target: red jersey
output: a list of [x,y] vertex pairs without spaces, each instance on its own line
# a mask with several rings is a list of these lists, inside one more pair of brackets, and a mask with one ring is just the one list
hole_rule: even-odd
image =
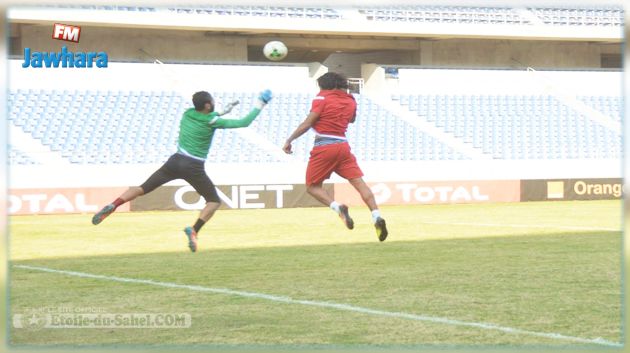
[[321,90],[312,102],[311,112],[319,113],[319,118],[312,127],[318,134],[344,137],[349,123],[355,117],[357,105],[353,96],[341,90],[333,89],[335,90]]

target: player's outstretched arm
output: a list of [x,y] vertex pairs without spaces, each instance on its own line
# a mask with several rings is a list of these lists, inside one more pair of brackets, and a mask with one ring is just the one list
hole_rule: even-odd
[[315,112],[310,112],[306,119],[302,122],[290,136],[286,141],[282,149],[285,153],[290,154],[292,153],[292,145],[291,145],[293,141],[301,136],[308,131],[319,118],[319,113]]
[[223,109],[222,111],[217,113],[218,116],[222,116],[231,112],[234,106],[238,105],[240,103],[239,100],[237,100],[227,104]]
[[257,100],[256,105],[246,116],[240,119],[225,119],[217,117],[210,122],[213,127],[226,129],[231,128],[240,128],[249,126],[260,113],[265,106],[271,101],[272,97],[272,92],[268,89],[261,92]]

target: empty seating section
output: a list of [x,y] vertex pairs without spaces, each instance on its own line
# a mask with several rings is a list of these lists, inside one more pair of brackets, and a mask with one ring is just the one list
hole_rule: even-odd
[[359,160],[374,161],[453,160],[470,159],[456,151],[441,141],[406,122],[372,101],[367,96],[357,96],[358,107],[356,125],[349,129],[348,137]]
[[14,147],[9,145],[8,148],[8,159],[9,165],[27,165],[40,164],[32,158],[27,154]]
[[[550,95],[402,95],[394,97],[410,110],[448,132],[498,159],[572,159],[621,158],[621,136],[580,114]],[[619,97],[580,97],[589,105],[614,119],[620,120],[621,101]]]
[[128,11],[151,12],[155,12],[159,10],[155,7],[151,6],[130,6],[108,5],[90,5],[68,4],[48,4],[44,5],[37,5],[42,6],[56,8],[81,9],[79,10],[92,10],[119,11]]
[[[356,95],[358,106],[356,123],[349,125],[347,136],[354,152],[360,161],[407,161],[430,160],[451,160],[466,159],[466,157],[434,138],[397,117],[363,95]],[[268,108],[269,116],[265,119],[259,119],[252,124],[252,128],[278,146],[282,146],[287,138],[306,117],[310,109],[313,96],[307,94],[296,93],[279,95],[274,98],[274,102]],[[310,131],[293,143],[293,155],[303,161],[307,161],[313,144],[314,133]]]
[[585,104],[590,107],[619,122],[621,122],[621,118],[623,110],[623,101],[621,97],[609,96],[578,96],[577,99]]
[[409,22],[442,23],[475,24],[508,24],[512,25],[531,24],[529,20],[520,16],[518,12],[513,8],[509,7],[481,7],[459,6],[386,6],[384,7],[365,7],[359,8],[359,12],[365,16],[367,20],[378,21],[393,21],[397,22],[404,21]]
[[307,7],[293,6],[289,7],[275,6],[249,6],[227,5],[195,6],[173,6],[165,8],[150,6],[130,6],[108,5],[96,5],[50,4],[41,6],[54,8],[84,10],[105,11],[125,11],[148,12],[165,12],[181,14],[216,15],[235,16],[279,17],[311,19],[326,19],[328,20],[341,19],[343,15],[333,8],[327,7]]
[[198,6],[190,7],[178,6],[176,7],[171,7],[167,10],[177,13],[196,14],[225,15],[234,16],[280,17],[294,18],[315,19],[338,19],[342,18],[341,14],[332,8],[320,7],[285,7],[263,6]]
[[[16,90],[9,93],[9,122],[73,163],[84,164],[129,164],[162,163],[175,151],[180,118],[184,110],[190,107],[189,99],[174,92],[79,91]],[[566,159],[621,158],[621,136],[578,113],[552,96],[544,95],[395,95],[393,99],[436,126],[496,159]],[[363,95],[356,95],[358,106],[357,121],[349,127],[347,136],[357,157],[363,161],[406,161],[461,160],[470,158],[451,148],[441,140],[410,124]],[[249,127],[280,150],[286,138],[308,114],[312,98],[311,93],[277,93],[274,100]],[[281,160],[234,130],[217,130],[208,159],[212,162],[226,163],[249,162],[256,163],[277,162]],[[579,96],[578,100],[607,116],[620,122],[623,105],[621,97],[605,96]],[[256,98],[256,93],[232,92],[214,92],[218,106],[237,99],[241,101],[227,117],[238,118],[246,115]],[[293,144],[294,155],[298,160],[307,161],[313,142],[313,132],[309,132]],[[10,164],[35,164],[28,151],[9,147]]]
[[549,25],[566,26],[623,26],[624,22],[624,12],[622,7],[582,7],[577,6],[569,8],[547,7],[529,7],[528,10],[536,15],[544,23]]
[[[19,90],[10,94],[9,111],[9,118],[11,122],[52,150],[59,153],[73,163],[88,164],[97,164],[120,163],[127,164],[160,163],[164,161],[175,151],[180,118],[184,110],[191,106],[189,98],[184,98],[173,92],[74,91]],[[238,162],[255,160],[263,162],[274,161],[273,157],[256,149],[253,145],[231,130],[219,130],[215,135],[215,150],[209,157],[214,162]]]
[[[266,138],[275,145],[281,148],[286,140],[295,129],[307,116],[313,96],[305,93],[288,93],[284,94],[276,94],[271,104],[265,108],[268,113],[264,119],[256,119],[250,127]],[[309,153],[313,143],[314,135],[310,130],[299,139],[293,142],[292,146],[293,156],[303,161],[308,160]]]
[[271,17],[333,20],[344,19],[343,11],[356,11],[368,21],[380,21],[434,23],[480,24],[529,25],[536,24],[521,11],[528,11],[546,25],[564,26],[624,26],[624,11],[622,6],[609,6],[603,5],[554,7],[548,6],[451,6],[447,5],[369,6],[346,7],[342,12],[333,7],[266,6],[213,5],[209,6],[173,6],[166,8],[150,6],[85,5],[59,4],[61,5],[43,5],[47,7],[103,11],[132,11],[150,13],[168,12],[182,14]]

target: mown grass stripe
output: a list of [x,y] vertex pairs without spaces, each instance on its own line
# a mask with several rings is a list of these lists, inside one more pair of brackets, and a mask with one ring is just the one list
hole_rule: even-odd
[[470,322],[440,317],[422,315],[400,312],[393,312],[339,303],[310,300],[294,299],[289,297],[253,292],[234,290],[223,288],[216,288],[157,281],[146,279],[139,279],[93,274],[81,272],[55,269],[44,267],[24,265],[12,265],[15,268],[87,278],[126,283],[144,284],[148,285],[197,291],[260,299],[290,304],[296,304],[335,309],[385,317],[389,317],[457,326],[471,327],[502,332],[512,334],[533,336],[558,340],[615,347],[622,347],[622,344],[599,338],[591,339],[565,335],[557,333],[538,332],[480,322]]

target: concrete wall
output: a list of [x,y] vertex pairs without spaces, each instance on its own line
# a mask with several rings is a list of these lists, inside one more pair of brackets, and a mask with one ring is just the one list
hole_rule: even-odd
[[541,41],[477,40],[452,39],[429,42],[423,42],[421,47],[422,57],[421,66],[441,66],[456,67],[456,66],[501,68],[530,66],[538,69],[547,68],[600,68],[600,54],[613,52],[620,53],[621,46],[613,46],[597,43]]
[[[235,34],[195,30],[125,28],[113,28],[83,25],[81,41],[77,44],[51,40],[52,25],[23,24],[18,26],[12,26],[12,55],[21,56],[24,47],[30,47],[34,50],[45,51],[58,51],[61,45],[67,45],[69,49],[77,51],[107,51],[111,61],[148,61],[152,59],[138,50],[142,48],[164,61],[197,62],[246,62],[248,58],[248,46],[261,46],[272,38],[284,41],[293,50],[306,53],[311,49],[332,54],[321,61],[332,70],[341,71],[352,77],[359,75],[361,63],[416,65],[439,67],[518,68],[529,66],[536,68],[591,69],[601,67],[601,54],[621,54],[621,43],[609,44],[601,42],[530,40],[465,39],[461,38],[429,40],[425,38],[379,38],[360,36],[317,37],[310,34],[303,38],[295,35]],[[311,62],[314,56],[300,55],[292,51],[289,57],[296,61]]]
[[348,77],[358,78],[361,77],[361,65],[365,63],[377,63],[385,65],[417,65],[421,63],[416,53],[408,51],[376,51],[378,52],[360,53],[333,53],[322,63],[332,71],[343,73]]
[[71,51],[107,51],[110,60],[123,61],[149,61],[153,59],[139,51],[141,48],[163,61],[196,62],[247,62],[247,41],[245,37],[225,35],[207,35],[202,31],[160,30],[148,29],[130,29],[83,26],[80,43],[73,43],[51,40],[52,26],[46,25],[25,25],[20,27],[20,55],[24,47],[40,51],[58,51],[61,46],[66,45]]
[[[22,68],[20,60],[8,60],[10,90],[23,89],[72,90],[77,89],[100,91],[117,90],[176,91],[187,97],[197,90],[207,90],[213,92],[225,91],[256,92],[268,88],[276,92],[316,92],[316,86],[310,73],[311,68],[306,64],[286,65],[202,65],[135,63],[110,62],[107,68]],[[325,72],[324,67],[314,71],[318,74]]]

